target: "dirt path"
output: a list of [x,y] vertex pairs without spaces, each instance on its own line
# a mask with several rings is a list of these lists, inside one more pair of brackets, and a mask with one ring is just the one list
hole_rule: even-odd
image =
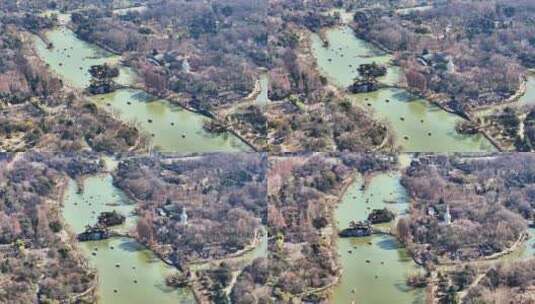
[[477,276],[475,280],[466,288],[460,292],[458,294],[458,301],[459,303],[463,303],[464,298],[467,296],[468,292],[468,291],[477,286],[482,279],[487,275],[491,268],[488,269],[488,270],[481,274]]

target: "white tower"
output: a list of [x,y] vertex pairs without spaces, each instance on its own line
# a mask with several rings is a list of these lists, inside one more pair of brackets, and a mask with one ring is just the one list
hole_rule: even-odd
[[455,73],[455,66],[452,59],[450,57],[447,65],[447,67],[448,73],[452,74]]
[[188,59],[189,58],[184,58],[182,64],[182,70],[185,72],[189,73],[190,71],[190,65]]
[[188,216],[186,212],[186,208],[184,206],[182,209],[182,212],[180,216],[180,224],[185,225],[187,225],[188,220]]
[[446,212],[444,216],[444,221],[446,225],[450,225],[451,223],[451,216],[450,212],[449,205],[447,205],[446,210]]

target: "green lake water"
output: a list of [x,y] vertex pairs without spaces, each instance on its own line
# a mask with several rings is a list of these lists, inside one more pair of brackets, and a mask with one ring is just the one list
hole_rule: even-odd
[[265,105],[269,103],[268,92],[269,78],[267,74],[268,73],[262,73],[260,79],[260,83],[261,89],[260,94],[256,97],[255,102],[260,105]]
[[[207,132],[202,128],[204,122],[207,118],[199,114],[187,111],[164,100],[155,98],[140,90],[122,89],[109,94],[90,97],[100,106],[117,114],[119,118],[125,121],[138,123],[141,131],[151,137],[154,147],[160,151],[189,153],[196,152],[221,152],[250,151],[251,149],[237,137],[229,133],[215,135]],[[90,84],[91,76],[88,71],[92,65],[107,63],[113,64],[119,62],[121,58],[77,38],[73,31],[64,26],[49,31],[45,34],[55,48],[48,49],[45,43],[35,36],[35,44],[37,53],[46,64],[67,84],[75,88],[83,90]],[[136,77],[135,72],[127,67],[120,67],[120,75],[116,80],[119,84],[128,85],[135,83]],[[66,15],[60,15],[62,23],[66,22]]]
[[171,104],[167,100],[157,99],[143,91],[130,89],[124,89],[107,94],[94,96],[93,99],[98,106],[115,112],[122,120],[134,122],[150,137],[155,148],[160,151],[179,152],[206,152],[210,151],[227,152],[241,151],[249,149],[242,141],[229,133],[218,135],[207,133],[202,127],[206,118]]
[[528,228],[529,238],[525,244],[524,250],[522,252],[522,258],[534,258],[535,256],[535,228]]
[[67,84],[77,88],[85,88],[90,85],[91,76],[88,71],[91,66],[118,61],[118,57],[95,46],[78,39],[72,31],[65,27],[59,27],[45,33],[47,39],[55,46],[49,50],[44,42],[36,37],[35,42],[37,52],[43,61],[48,64],[52,71],[59,75],[63,81]]
[[[342,269],[342,274],[339,284],[335,287],[332,302],[336,304],[357,303],[361,304],[406,303],[423,303],[423,289],[411,289],[406,283],[407,276],[412,273],[418,272],[419,268],[412,260],[408,253],[394,237],[387,235],[373,235],[369,237],[357,238],[337,238],[337,249]],[[393,173],[386,173],[374,176],[365,190],[361,190],[363,181],[360,177],[349,187],[335,213],[338,230],[346,228],[351,220],[365,220],[371,210],[386,207],[395,212],[399,215],[405,213],[408,206],[408,195],[399,183],[399,174]],[[383,224],[381,228],[387,228],[389,224]]]
[[[99,279],[98,286],[98,303],[107,304],[185,303],[196,303],[189,289],[171,289],[165,285],[165,277],[177,270],[167,265],[157,258],[154,254],[131,238],[115,237],[100,241],[83,242],[78,245],[89,261],[89,264],[97,270]],[[98,214],[103,211],[110,211],[114,210],[128,217],[126,223],[119,227],[114,227],[114,230],[125,232],[134,228],[136,218],[132,214],[134,207],[120,190],[112,186],[112,179],[110,175],[89,176],[84,182],[84,189],[83,193],[78,193],[78,187],[74,181],[70,182],[64,201],[63,216],[70,229],[76,233],[82,232],[85,226],[96,223]]]
[[[369,109],[378,118],[384,120],[388,123],[395,134],[396,144],[405,152],[465,152],[494,151],[494,147],[481,135],[468,136],[457,134],[454,127],[462,118],[446,112],[422,99],[418,99],[402,89],[387,88],[370,93],[350,95],[353,100],[365,109]],[[330,82],[342,88],[349,86],[358,74],[357,69],[360,64],[373,62],[389,65],[387,75],[377,79],[382,83],[394,86],[400,79],[400,68],[390,65],[391,57],[369,43],[357,38],[349,27],[336,27],[326,31],[326,36],[329,42],[329,47],[324,47],[319,35],[312,35],[312,51],[316,58],[319,69],[328,78]]]
[[530,72],[527,77],[527,85],[525,94],[519,98],[518,103],[521,105],[534,105],[535,103],[535,72]]

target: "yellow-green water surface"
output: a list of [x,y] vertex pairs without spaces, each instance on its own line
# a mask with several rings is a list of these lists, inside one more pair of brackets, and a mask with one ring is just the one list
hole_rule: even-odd
[[52,70],[60,76],[64,83],[77,88],[85,88],[90,85],[91,76],[88,71],[91,66],[107,63],[115,62],[120,58],[93,45],[78,39],[74,33],[66,27],[61,26],[45,33],[46,38],[52,43],[54,47],[49,49],[45,43],[40,39],[36,37],[35,42],[37,53],[45,63],[47,63]]

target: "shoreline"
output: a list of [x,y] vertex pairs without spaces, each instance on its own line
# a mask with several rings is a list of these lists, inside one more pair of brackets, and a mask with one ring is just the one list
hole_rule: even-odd
[[[174,99],[176,97],[171,94],[165,94],[164,96],[156,95],[146,90],[142,85],[134,84],[122,85],[126,89],[138,89],[156,97],[164,99],[172,105],[176,105],[185,110],[205,117],[225,126],[226,132],[233,135],[240,141],[250,148],[251,148],[253,152],[260,152],[257,148],[235,129],[226,125],[224,122],[217,118],[217,117],[214,113],[201,111],[188,106],[179,101]],[[59,28],[64,27],[70,30],[79,40],[102,49],[114,56],[120,57],[118,59],[120,67],[128,67],[120,61],[123,59],[123,54],[115,50],[104,47],[98,43],[84,40],[76,35],[71,26],[67,25],[58,25],[54,28]],[[52,71],[50,67],[45,65],[47,64],[37,54],[34,43],[31,45],[35,56],[44,64],[48,71],[63,81],[64,81],[63,77]],[[76,94],[85,98],[89,98],[91,95],[87,94],[84,89],[79,89],[63,84],[68,88],[70,92],[75,92]],[[124,124],[127,124],[128,122],[118,118],[117,116],[113,118],[119,120]],[[112,112],[104,110],[110,114]],[[41,36],[37,35],[42,40]],[[208,132],[210,134],[214,134],[209,132]]]
[[300,48],[302,56],[310,58],[313,60],[313,67],[317,76],[326,78],[328,82],[327,88],[333,90],[335,94],[341,98],[346,97],[350,99],[353,106],[363,113],[369,116],[370,120],[377,124],[377,127],[382,127],[386,128],[386,134],[380,144],[371,146],[369,151],[374,152],[381,151],[396,150],[400,148],[395,144],[396,133],[392,131],[391,123],[384,119],[380,118],[374,110],[364,107],[359,103],[354,101],[353,98],[359,94],[348,93],[346,88],[342,87],[318,65],[318,61],[312,49],[312,35],[318,35],[319,39],[324,43],[322,47],[325,47],[325,42],[328,41],[326,37],[326,31],[345,26],[350,26],[343,24],[339,24],[334,26],[321,28],[318,33],[303,29],[298,30],[299,35],[303,37],[303,42]]
[[[47,70],[50,75],[61,81],[62,87],[59,93],[63,96],[73,93],[80,102],[93,102],[91,99],[91,95],[85,93],[85,90],[79,89],[70,84],[68,80],[64,79],[62,76],[52,69],[50,65],[43,60],[38,54],[35,43],[32,37],[36,37],[44,42],[41,36],[30,32],[30,35],[22,34],[23,39],[30,44],[30,47],[25,49],[28,57],[33,58]],[[146,145],[143,138],[139,137],[134,145],[129,148],[128,152],[136,151],[141,152],[146,151]],[[105,113],[112,119],[127,127],[129,127],[131,123],[120,119],[112,112],[104,110]],[[100,153],[108,155],[114,154],[104,151]],[[66,108],[65,104],[61,104],[56,107],[61,107]]]
[[[100,280],[100,277],[98,272],[95,268],[90,266],[88,257],[84,255],[82,251],[79,247],[79,243],[76,239],[76,234],[72,230],[69,223],[68,223],[63,215],[64,203],[65,198],[67,191],[69,183],[70,177],[64,175],[59,182],[58,193],[58,200],[59,206],[58,210],[60,214],[61,223],[63,226],[63,230],[66,234],[68,238],[65,242],[70,245],[73,249],[77,257],[81,261],[83,268],[90,273],[92,273],[95,277],[91,287],[81,293],[72,296],[68,299],[73,300],[71,299],[77,300],[90,294],[92,299],[99,303],[98,298],[98,284]],[[77,180],[72,179],[77,183]]]
[[[70,244],[74,247],[79,258],[82,258],[83,263],[95,276],[95,282],[91,288],[93,292],[98,294],[98,282],[100,279],[98,270],[90,266],[89,258],[80,250],[79,246],[82,242],[79,241],[72,237],[76,235],[69,227],[70,227],[63,216],[61,216],[62,222],[68,235]],[[134,241],[146,250],[150,251],[156,257],[162,262],[176,270],[183,272],[179,269],[174,264],[160,256],[156,251],[137,240],[134,236],[127,232],[123,233],[112,230],[110,230],[111,236],[107,239],[119,239],[121,238],[130,239]],[[70,178],[66,177],[62,180],[60,188],[61,188],[58,200],[60,203],[60,210],[63,210],[65,197]],[[106,170],[95,174],[87,174],[82,176],[78,179],[71,179],[78,184],[84,182],[85,179],[96,176],[105,176],[107,175],[112,176],[112,174]],[[193,293],[193,289],[190,287],[183,287],[181,288],[188,289]],[[97,295],[96,297],[96,303],[99,303]],[[165,281],[165,277],[161,278]],[[88,293],[87,289],[84,293]],[[204,302],[196,302],[201,304]],[[118,188],[117,189],[122,191],[122,189]]]
[[[341,200],[352,184],[356,181],[357,175],[356,173],[353,173],[340,182],[342,185],[339,195],[335,196],[328,196],[324,199],[327,201],[334,201],[336,205],[334,207],[331,213],[330,217],[332,220],[324,229],[331,231],[330,235],[331,239],[331,243],[336,243],[337,239],[337,232],[336,221],[334,217],[334,212],[338,205]],[[293,294],[294,296],[301,297],[308,295],[321,293],[326,292],[327,299],[330,299],[332,295],[332,288],[339,284],[342,274],[343,270],[339,264],[339,258],[337,249],[337,245],[331,247],[332,251],[332,256],[335,257],[335,262],[337,269],[338,274],[334,276],[334,280],[325,285],[320,287],[309,289],[297,294]]]
[[[407,87],[398,84],[392,85],[387,85],[388,88],[395,88],[404,90],[420,98],[425,100],[446,112],[472,122],[474,121],[472,115],[484,110],[494,109],[514,103],[524,95],[527,89],[527,76],[524,75],[519,88],[512,96],[501,102],[481,107],[461,113],[452,110],[438,102],[432,94],[423,94],[419,92],[415,92]],[[340,24],[330,27],[321,28],[319,34],[320,40],[325,43],[327,41],[325,37],[325,32],[340,27],[345,26],[351,29],[356,38],[370,44],[381,51],[386,53],[388,55],[392,55],[394,52],[383,46],[383,45],[372,39],[367,39],[360,37],[355,33],[354,29],[350,24],[342,22]],[[478,133],[482,135],[498,152],[506,151],[499,141],[488,134],[487,132],[480,130]],[[528,70],[527,74],[533,73],[533,71]],[[374,116],[375,116],[373,112],[367,110]],[[399,65],[392,65],[399,67]]]
[[[500,102],[479,107],[472,110],[469,112],[478,112],[491,109],[503,105],[516,102],[520,98],[524,95],[527,89],[527,75],[535,73],[535,69],[527,69],[527,73],[524,75],[522,75],[522,80],[519,89],[511,96],[504,100]],[[380,43],[373,39],[368,39],[364,37],[357,36],[354,32],[355,37],[372,45],[382,51],[390,55],[394,54],[396,51],[391,50]],[[433,98],[429,96],[429,100],[439,106],[445,111],[449,113],[456,114],[462,117],[459,113],[440,105],[438,102],[431,100]],[[417,94],[410,91],[407,87],[394,85],[393,87],[406,90],[411,93],[423,98],[428,99],[427,95]],[[410,9],[422,7],[427,6],[415,5],[417,6],[406,7],[395,9]],[[354,31],[354,28],[349,24],[345,23],[341,23],[341,26],[346,26]],[[325,28],[326,31],[331,28]],[[399,67],[399,66],[400,65],[393,65]]]
[[[409,89],[408,87],[402,85],[398,83],[389,85],[383,85],[386,89],[391,88],[404,90],[419,99],[423,99],[427,102],[437,107],[443,111],[469,121],[472,119],[467,114],[463,115],[448,108],[436,101],[434,97],[428,94],[422,94]],[[372,40],[364,39],[355,35],[353,28],[348,24],[342,23],[337,25],[320,29],[319,37],[321,41],[324,41],[325,32],[331,30],[342,27],[347,27],[352,30],[356,39],[359,39],[369,44],[390,56],[394,53],[386,48],[386,50],[379,44]],[[396,142],[397,132],[392,132],[390,127],[388,127],[387,135],[379,146],[374,147],[373,151],[384,149],[389,139],[388,133],[394,142],[393,147],[396,150]],[[484,138],[488,140],[491,145],[499,151],[503,151],[504,150],[499,143],[487,134],[479,132]],[[312,33],[308,33],[306,48],[305,53],[315,58],[312,53],[310,39]],[[362,108],[364,112],[369,114],[378,122],[380,122],[385,125],[383,121],[378,119],[376,111]],[[330,83],[337,88],[339,87],[337,86],[331,77],[326,76]],[[321,70],[316,61],[315,68],[322,75]],[[389,66],[392,67],[400,67],[392,62],[392,57]],[[345,94],[350,97],[353,96],[358,96],[359,94]],[[401,142],[399,147],[403,147]]]
[[[223,121],[217,118],[217,114],[209,111],[202,111],[186,105],[183,102],[179,101],[179,97],[172,93],[168,94],[160,95],[156,95],[148,91],[142,86],[136,88],[148,94],[164,100],[172,104],[192,113],[200,115],[215,122],[225,126],[225,132],[232,134],[234,136],[247,146],[252,149],[252,152],[261,152],[250,142],[236,130],[234,128],[230,127]],[[217,133],[207,132],[209,134],[213,134],[217,135]]]
[[[362,190],[365,191],[368,187],[372,179],[377,176],[381,174],[389,174],[395,172],[397,172],[396,169],[389,169],[387,170],[375,171],[368,173],[363,173],[355,172],[350,179],[351,180],[348,184],[344,186],[344,189],[338,198],[337,208],[340,204],[350,187],[356,182],[359,175],[362,177]],[[387,229],[391,230],[395,222],[398,220],[399,216],[397,213],[395,217],[391,222],[385,224],[389,224],[391,226],[389,228],[380,228],[376,230],[369,236],[366,237],[371,238],[375,236],[387,235],[393,239],[400,244],[401,248],[405,249],[413,261],[412,255],[410,255],[407,246],[402,242],[398,238],[392,231],[387,231]],[[336,287],[341,281],[342,276],[344,268],[340,267],[340,272],[335,283],[331,287]],[[337,262],[340,256],[338,249],[338,244],[335,245],[336,250]],[[336,234],[335,238],[336,244],[341,237]],[[329,300],[333,300],[333,294],[331,293],[328,298]],[[360,238],[358,237],[350,237],[347,239],[356,238]],[[415,263],[416,266],[420,264]],[[335,219],[335,227],[336,225],[336,221]],[[338,230],[338,227],[335,229]],[[411,290],[413,289],[411,286]]]
[[[172,267],[182,273],[184,272],[183,266],[185,266],[191,270],[191,277],[188,279],[189,285],[181,288],[188,288],[192,293],[195,299],[198,304],[211,303],[201,292],[202,288],[196,285],[200,284],[196,275],[197,270],[196,267],[209,266],[213,263],[218,263],[235,259],[239,259],[258,248],[262,242],[262,237],[267,237],[267,232],[264,227],[262,233],[257,233],[251,244],[247,247],[239,251],[230,254],[224,257],[211,260],[206,260],[189,262],[184,265],[178,265],[172,262],[159,252],[136,239],[135,236],[129,235],[128,237],[132,239],[151,252],[161,261],[165,264]],[[128,199],[137,204],[142,201],[132,196],[131,192],[118,187],[114,184],[113,186],[122,191]],[[110,173],[112,177],[114,176]]]

